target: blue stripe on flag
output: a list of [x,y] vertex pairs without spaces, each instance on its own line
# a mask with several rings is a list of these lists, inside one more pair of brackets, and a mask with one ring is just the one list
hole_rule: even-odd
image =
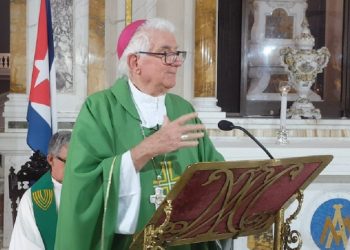
[[40,152],[46,155],[47,155],[47,148],[51,136],[47,136],[52,134],[51,129],[51,128],[43,118],[32,108],[31,103],[29,103],[28,108],[27,118],[29,122],[28,123],[28,127],[27,144],[30,145],[31,149],[35,151],[36,150],[40,150]]

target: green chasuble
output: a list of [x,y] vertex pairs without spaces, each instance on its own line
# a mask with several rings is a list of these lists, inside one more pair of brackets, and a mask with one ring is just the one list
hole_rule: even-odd
[[[55,249],[60,250],[72,249],[77,250],[102,249],[128,249],[131,236],[119,235],[115,234],[116,221],[118,208],[118,200],[120,176],[120,166],[122,154],[126,152],[138,144],[144,139],[140,127],[141,121],[131,97],[131,93],[126,79],[119,79],[112,88],[94,94],[87,99],[82,108],[76,122],[71,139],[65,171],[65,175],[62,190]],[[165,159],[171,172],[168,176],[175,182],[188,165],[198,162],[222,161],[223,157],[216,151],[209,138],[206,134],[199,142],[199,146],[192,148],[184,148],[168,154]],[[140,171],[140,179],[142,191],[137,231],[142,230],[151,217],[155,210],[155,205],[150,203],[150,195],[154,195],[154,187],[155,173],[151,161]],[[191,104],[177,95],[167,94],[165,100],[167,114],[170,120],[174,120],[183,115],[194,111]],[[170,249],[216,249],[209,246],[213,243],[203,243],[190,246],[183,246]],[[159,162],[164,160],[163,155],[154,159],[160,173],[161,169]],[[194,119],[192,123],[200,123],[200,119]]]
[[56,205],[54,192],[54,188],[50,171],[47,171],[31,188],[31,194],[33,206],[34,215],[36,223],[38,228],[46,250],[53,250],[55,243],[55,236],[57,221],[57,209]]

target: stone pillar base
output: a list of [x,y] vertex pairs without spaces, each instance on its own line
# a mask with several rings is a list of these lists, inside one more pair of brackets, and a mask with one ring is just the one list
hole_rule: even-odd
[[192,100],[195,109],[198,113],[199,117],[206,126],[208,128],[217,128],[217,124],[221,119],[225,119],[226,117],[226,113],[221,111],[221,108],[216,105],[218,100],[214,97],[197,97]]
[[194,106],[197,112],[220,112],[221,110],[221,108],[216,105],[217,103],[217,99],[214,97],[195,97],[192,101],[192,103]]

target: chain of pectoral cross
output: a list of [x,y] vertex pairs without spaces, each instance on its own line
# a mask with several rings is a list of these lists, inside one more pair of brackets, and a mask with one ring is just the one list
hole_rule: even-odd
[[[154,172],[156,176],[156,180],[153,181],[153,186],[155,190],[155,191],[154,195],[150,195],[150,202],[155,205],[156,210],[165,198],[167,193],[171,190],[172,186],[176,183],[179,178],[179,176],[175,177],[174,174],[172,167],[171,161],[166,161],[166,154],[164,154],[164,159],[160,163],[161,169],[159,174],[158,174],[155,160],[153,157],[151,160]],[[146,137],[144,129],[141,123],[140,122],[140,127],[143,138],[145,139]],[[139,114],[141,114],[135,102],[134,102]],[[164,195],[164,191],[165,189],[166,193]],[[157,128],[159,129],[159,127],[157,124]]]

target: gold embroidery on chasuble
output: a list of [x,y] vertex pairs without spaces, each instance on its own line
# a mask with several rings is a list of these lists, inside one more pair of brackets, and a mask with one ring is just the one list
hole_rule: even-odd
[[165,189],[165,195],[169,193],[169,192],[178,180],[179,180],[180,176],[175,176],[175,174],[173,170],[172,162],[170,161],[165,161],[167,162],[162,161],[161,163],[160,161],[161,171],[161,179],[159,180],[154,180],[153,183],[153,187],[161,187],[164,191]]
[[47,210],[50,206],[52,204],[53,198],[53,190],[51,189],[42,189],[44,190],[39,190],[32,193],[32,200],[34,201],[37,206],[43,210]]

